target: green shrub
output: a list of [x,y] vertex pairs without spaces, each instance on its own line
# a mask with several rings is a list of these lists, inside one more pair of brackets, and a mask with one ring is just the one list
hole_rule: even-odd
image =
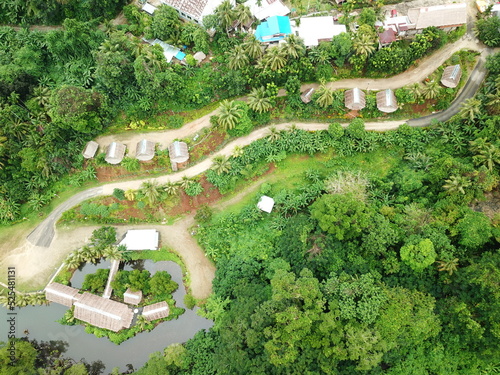
[[203,188],[199,182],[192,182],[185,190],[186,194],[190,196],[196,196],[202,193],[203,192]]
[[184,303],[187,308],[192,310],[196,305],[197,302],[195,298],[190,294],[186,294],[184,297]]
[[121,200],[125,200],[125,197],[124,190],[116,188],[113,191],[113,195],[116,199]]
[[210,221],[212,217],[213,213],[212,209],[207,205],[203,205],[198,209],[196,214],[195,216],[195,220],[201,223],[205,223]]

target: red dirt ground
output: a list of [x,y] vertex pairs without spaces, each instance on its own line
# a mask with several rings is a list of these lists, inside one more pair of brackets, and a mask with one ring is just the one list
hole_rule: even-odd
[[218,148],[223,142],[225,138],[225,134],[220,132],[214,131],[203,141],[199,144],[195,146],[190,151],[190,163],[195,162],[202,157],[210,154]]
[[133,172],[129,172],[124,168],[120,166],[102,166],[96,167],[96,172],[97,178],[99,182],[103,182],[116,181],[122,179],[126,179],[130,178],[134,176],[146,176],[148,175],[147,171],[157,170],[154,172],[157,172],[161,169],[163,173],[167,173],[171,171],[169,167],[162,167],[157,164],[157,162],[153,162],[151,163],[141,163],[141,167],[139,171]]
[[191,211],[197,210],[200,206],[205,205],[209,205],[219,200],[222,196],[219,191],[216,187],[206,180],[204,175],[199,182],[202,186],[204,190],[203,193],[197,196],[193,197],[188,196],[185,192],[181,190],[180,195],[180,203],[171,209],[167,214],[171,216],[175,216],[185,214]]

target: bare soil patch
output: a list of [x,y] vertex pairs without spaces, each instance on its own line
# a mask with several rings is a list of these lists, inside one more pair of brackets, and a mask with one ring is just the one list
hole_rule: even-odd
[[179,204],[172,208],[167,214],[173,217],[193,212],[203,205],[211,205],[215,203],[222,198],[222,195],[216,187],[206,180],[206,176],[202,176],[199,182],[203,188],[203,192],[199,195],[192,198],[183,191],[180,192],[180,200]]
[[212,154],[225,140],[225,134],[217,131],[214,131],[204,140],[198,144],[193,147],[190,151],[190,158],[192,162],[196,161],[202,157]]
[[477,202],[473,204],[471,208],[476,211],[483,213],[491,219],[495,219],[494,218],[496,214],[500,213],[500,190],[495,190],[486,194],[485,193],[486,200]]

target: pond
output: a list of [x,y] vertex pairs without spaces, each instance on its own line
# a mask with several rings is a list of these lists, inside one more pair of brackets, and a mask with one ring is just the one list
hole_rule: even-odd
[[[65,326],[55,322],[62,317],[68,308],[62,305],[53,303],[48,306],[30,306],[17,310],[16,323],[16,337],[22,337],[25,329],[29,331],[29,339],[35,339],[39,341],[60,340],[65,341],[69,344],[68,349],[63,356],[72,358],[77,361],[83,358],[88,362],[101,360],[106,367],[105,374],[109,373],[114,367],[118,367],[123,371],[127,370],[126,365],[131,363],[137,370],[148,360],[150,353],[163,350],[168,345],[174,343],[182,343],[193,337],[195,333],[202,329],[207,329],[214,325],[212,321],[199,316],[192,310],[187,309],[178,319],[161,323],[152,332],[144,332],[118,345],[113,344],[106,338],[98,338],[85,332],[83,326]],[[183,301],[185,293],[182,281],[182,272],[180,266],[173,262],[168,261],[154,262],[147,260],[124,266],[124,270],[141,269],[146,269],[152,273],[163,270],[171,274],[173,280],[179,284],[179,289],[172,295],[176,301],[176,306],[186,308]],[[102,262],[97,265],[88,264],[76,272],[71,281],[73,286],[79,288],[86,273],[94,273],[97,269],[109,267],[109,263]],[[0,324],[0,341],[7,341],[7,324]],[[4,323],[7,319],[7,310],[3,307],[0,311],[0,318]]]

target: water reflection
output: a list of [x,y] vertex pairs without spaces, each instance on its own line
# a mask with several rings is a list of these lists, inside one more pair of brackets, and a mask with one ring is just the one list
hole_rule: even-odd
[[[88,362],[100,360],[106,365],[106,373],[110,372],[113,367],[120,367],[122,371],[126,370],[126,364],[132,364],[136,369],[141,367],[147,360],[150,353],[161,350],[172,343],[185,342],[201,329],[207,329],[212,326],[213,322],[199,316],[192,310],[188,310],[176,320],[161,323],[153,331],[142,333],[118,346],[112,343],[106,338],[98,338],[85,332],[83,326],[63,326],[56,322],[66,311],[67,307],[54,303],[49,306],[30,306],[18,310],[17,321],[17,337],[23,337],[23,330],[29,330],[29,339],[35,339],[39,341],[60,340],[65,341],[70,345],[64,356],[78,360],[83,358]],[[172,274],[172,279],[179,284],[179,288],[173,295],[177,306],[185,308],[183,300],[185,292],[182,282],[182,273],[180,268],[176,263],[168,261],[154,262],[147,260],[142,266],[153,274],[160,270],[164,270]],[[87,264],[81,270],[76,272],[71,281],[72,285],[77,288],[81,287],[85,274],[92,273],[101,268],[109,267],[109,262],[102,262],[97,265]],[[7,337],[7,328],[5,324],[0,324],[0,341],[5,341]],[[0,319],[5,322],[7,318],[7,310],[3,307],[0,311]],[[132,270],[136,266],[128,264],[124,266],[124,270]]]

